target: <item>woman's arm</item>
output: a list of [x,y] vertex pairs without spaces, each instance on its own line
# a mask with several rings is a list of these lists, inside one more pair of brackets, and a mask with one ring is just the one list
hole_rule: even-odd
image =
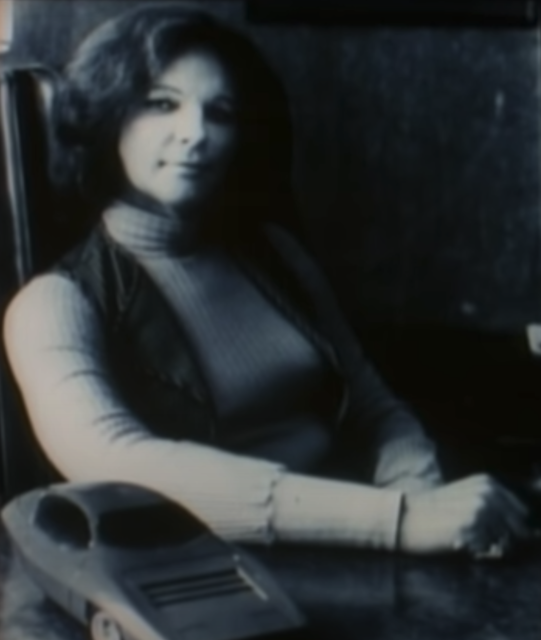
[[65,477],[74,481],[117,480],[139,483],[161,492],[190,508],[220,534],[233,539],[263,542],[278,538],[389,548],[394,547],[401,494],[358,485],[310,479],[288,473],[281,465],[243,456],[234,455],[189,441],[172,441],[156,437],[127,407],[116,390],[108,362],[100,316],[75,283],[60,275],[46,275],[34,280],[14,299],[7,312],[4,329],[7,352],[37,438],[50,460]]
[[176,442],[157,437],[128,410],[115,389],[108,364],[99,315],[75,284],[62,276],[48,275],[34,280],[11,303],[5,319],[5,339],[9,360],[19,384],[37,437],[49,458],[67,479],[77,481],[125,481],[145,485],[188,507],[225,538],[251,542],[279,540],[390,549],[421,553],[448,551],[454,548],[483,549],[497,540],[513,541],[528,535],[523,506],[490,478],[474,478],[419,495],[404,496],[399,492],[291,474],[280,465],[243,456],[234,455],[189,441]]

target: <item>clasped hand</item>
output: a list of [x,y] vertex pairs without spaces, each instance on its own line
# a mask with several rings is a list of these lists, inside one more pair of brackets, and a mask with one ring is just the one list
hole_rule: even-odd
[[478,559],[499,558],[507,554],[520,543],[533,538],[534,534],[528,523],[529,510],[513,493],[490,476],[480,474],[422,492],[405,494],[403,511],[398,536],[398,547],[401,551],[420,554],[443,553],[451,551],[462,551]]

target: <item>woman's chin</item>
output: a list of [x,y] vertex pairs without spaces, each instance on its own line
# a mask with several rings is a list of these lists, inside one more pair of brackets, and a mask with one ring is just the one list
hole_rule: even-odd
[[164,207],[178,209],[189,209],[195,206],[202,206],[208,199],[208,195],[205,190],[194,188],[191,184],[182,188],[167,190],[153,194],[153,198]]
[[182,192],[152,193],[148,194],[143,194],[141,201],[145,200],[156,207],[163,209],[172,209],[177,211],[186,210],[186,211],[196,209],[204,205],[206,199],[203,195],[193,191],[184,191]]

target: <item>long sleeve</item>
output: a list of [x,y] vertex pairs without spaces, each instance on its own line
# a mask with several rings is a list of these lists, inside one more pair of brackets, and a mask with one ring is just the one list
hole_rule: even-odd
[[408,408],[393,395],[363,352],[357,338],[342,312],[328,282],[319,268],[293,237],[278,227],[270,226],[267,230],[270,241],[303,286],[314,307],[320,329],[329,340],[336,352],[350,391],[348,421],[363,437],[372,450],[374,483],[379,486],[403,486],[413,490],[439,483],[441,476],[434,445],[426,435],[421,424]]
[[117,393],[109,369],[100,316],[75,283],[60,275],[46,275],[33,280],[15,299],[9,307],[4,326],[4,337],[10,363],[22,393],[30,419],[40,444],[51,461],[67,479],[75,481],[95,481],[116,480],[138,483],[158,491],[187,506],[225,538],[265,543],[277,539],[357,545],[369,547],[394,548],[402,494],[359,485],[321,480],[290,474],[281,465],[245,456],[236,455],[190,441],[172,441],[156,437],[148,426],[141,423]]

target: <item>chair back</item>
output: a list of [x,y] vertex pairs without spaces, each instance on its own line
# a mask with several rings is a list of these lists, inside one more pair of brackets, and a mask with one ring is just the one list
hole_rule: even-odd
[[[56,224],[57,214],[57,201],[50,174],[53,149],[51,111],[56,79],[55,74],[46,68],[36,65],[1,69],[0,76],[0,316],[2,320],[8,301],[28,279],[51,263],[58,254],[61,238]],[[18,391],[10,373],[2,344],[0,351],[0,437],[1,493],[3,501],[52,478],[51,471],[35,441]]]

